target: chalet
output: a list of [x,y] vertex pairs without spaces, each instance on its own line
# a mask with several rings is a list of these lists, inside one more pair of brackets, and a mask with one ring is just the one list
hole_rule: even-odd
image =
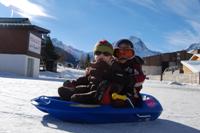
[[189,53],[186,52],[188,51],[175,51],[177,52],[166,53],[162,53],[164,54],[157,55],[146,57],[143,58],[145,63],[143,67],[144,73],[147,75],[159,75],[161,74],[168,68],[178,69],[181,70],[181,60],[187,60],[193,55]]
[[194,54],[189,60],[185,61],[181,61],[181,62],[183,65],[183,72],[187,74],[190,73],[199,73],[200,71],[200,54]]
[[28,18],[0,18],[0,71],[9,72],[15,73],[20,75],[32,77],[38,77],[39,73],[40,56],[41,48],[41,44],[42,36],[47,34],[51,32],[50,31],[41,27],[31,24],[31,23]]

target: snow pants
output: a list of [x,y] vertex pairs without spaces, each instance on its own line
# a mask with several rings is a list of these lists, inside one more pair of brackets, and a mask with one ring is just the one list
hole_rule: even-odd
[[86,85],[78,85],[80,86],[76,86],[76,88],[74,88],[62,87],[58,88],[58,93],[60,97],[64,100],[77,102],[81,103],[90,104],[95,104],[97,103],[96,96],[96,91],[94,90],[95,91],[90,91],[90,88]]

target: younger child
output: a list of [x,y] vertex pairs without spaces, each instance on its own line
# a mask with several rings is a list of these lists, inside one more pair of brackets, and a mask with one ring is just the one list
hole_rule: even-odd
[[109,95],[108,93],[105,97],[104,95],[104,91],[105,92],[108,86],[105,87],[105,82],[112,83],[112,84],[116,83],[115,89],[112,89],[112,91],[117,91],[120,86],[117,84],[119,84],[123,85],[126,80],[124,73],[118,64],[113,59],[113,48],[111,44],[107,41],[106,40],[102,40],[97,43],[94,50],[94,60],[86,70],[85,76],[81,77],[80,76],[77,80],[69,81],[69,80],[64,82],[63,87],[58,88],[58,93],[61,98],[65,100],[69,100],[82,103],[91,104],[105,104],[109,103]]
[[116,41],[116,45],[114,49],[114,55],[118,61],[121,67],[126,73],[129,77],[130,78],[129,83],[125,85],[124,89],[120,92],[120,94],[124,94],[131,98],[134,105],[136,106],[140,106],[142,100],[140,94],[141,88],[142,90],[142,85],[145,79],[145,76],[142,70],[142,64],[144,63],[142,59],[138,56],[135,56],[135,54],[133,44],[130,40],[126,39],[122,39],[117,42]]

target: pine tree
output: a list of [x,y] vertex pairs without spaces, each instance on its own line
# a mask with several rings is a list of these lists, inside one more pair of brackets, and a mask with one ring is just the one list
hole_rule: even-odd
[[79,62],[79,66],[81,69],[85,69],[85,58],[84,54],[82,54]]
[[52,43],[50,36],[45,36],[42,41],[42,45],[41,56],[42,56],[41,58],[41,62],[43,62],[43,63],[46,67],[47,70],[52,71],[57,71],[55,70],[54,70],[55,64],[56,66],[55,62],[59,59],[59,55],[55,52],[55,49]]
[[87,54],[85,62],[85,68],[89,66],[91,59],[90,55],[88,54]]
[[89,54],[85,55],[83,54],[81,57],[80,61],[79,62],[79,67],[82,69],[84,69],[89,66],[91,59],[90,55]]

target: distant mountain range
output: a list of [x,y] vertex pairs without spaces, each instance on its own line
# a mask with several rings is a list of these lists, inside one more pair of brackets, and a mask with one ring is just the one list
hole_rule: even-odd
[[[67,45],[55,38],[53,38],[52,41],[53,45],[55,46],[57,54],[58,53],[63,53],[61,54],[65,55],[65,61],[68,62],[75,64],[82,58],[87,56],[85,55],[89,54],[93,59],[93,52],[89,52],[89,53],[76,49],[69,45]],[[151,50],[148,48],[147,47],[141,39],[134,36],[132,36],[128,39],[133,42],[134,46],[135,54],[141,57],[145,57],[155,55],[161,54],[160,52]],[[195,44],[191,44],[186,50],[188,51],[196,49],[200,49],[200,43],[193,43]]]
[[54,46],[62,49],[70,54],[74,56],[74,58],[79,59],[81,58],[81,56],[86,54],[86,53],[80,50],[76,49],[69,45],[65,44],[61,41],[60,42],[57,38],[53,38],[52,41],[52,42]]
[[[60,49],[56,51],[58,51],[63,50],[70,55],[73,55],[76,60],[81,60],[79,59],[83,56],[86,56],[86,54],[91,54],[89,55],[93,56],[93,53],[91,52],[87,53],[83,51],[76,49],[69,45],[67,45],[55,38],[53,38],[52,41],[53,45],[58,48]],[[145,44],[143,43],[141,39],[137,38],[138,37],[131,36],[129,39],[133,42],[135,51],[137,55],[141,56],[142,57],[149,56],[153,55],[160,54],[160,52],[154,51],[151,50],[147,48]]]
[[186,51],[197,50],[195,49],[200,49],[200,43],[194,43],[190,45],[186,50]]

